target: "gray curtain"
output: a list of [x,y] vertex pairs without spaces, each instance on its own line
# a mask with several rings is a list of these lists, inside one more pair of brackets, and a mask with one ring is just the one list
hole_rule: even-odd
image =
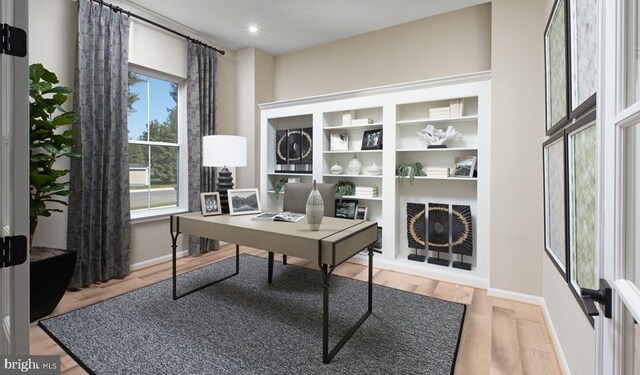
[[[189,178],[188,185],[189,211],[200,211],[200,192],[216,192],[215,168],[202,166],[202,137],[215,134],[216,130],[215,122],[216,108],[216,85],[217,53],[212,49],[196,43],[189,41],[187,52],[187,93],[188,170]],[[199,254],[212,250],[218,249],[219,245],[218,241],[194,236],[189,236],[189,254]]]
[[129,273],[130,232],[128,156],[127,105],[129,18],[124,15],[88,1],[80,0],[78,4],[78,29],[76,57],[74,107],[78,119],[74,126],[75,151],[81,154],[81,158],[71,158],[70,189],[67,248],[79,251],[71,288],[79,288],[97,281],[104,281],[114,277],[122,277]]

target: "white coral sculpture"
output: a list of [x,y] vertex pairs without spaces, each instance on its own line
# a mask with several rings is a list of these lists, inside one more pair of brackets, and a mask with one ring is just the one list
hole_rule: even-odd
[[457,132],[453,126],[448,126],[446,130],[440,129],[436,129],[432,124],[428,124],[425,128],[417,133],[420,139],[424,139],[428,145],[442,145],[449,140],[461,137],[462,135],[461,133]]

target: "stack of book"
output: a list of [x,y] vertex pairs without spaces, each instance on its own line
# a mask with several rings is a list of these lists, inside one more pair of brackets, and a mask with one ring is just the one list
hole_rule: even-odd
[[377,187],[357,186],[356,185],[355,191],[355,195],[361,197],[373,198],[378,196],[378,189]]
[[450,175],[450,168],[448,167],[437,167],[431,166],[433,167],[426,166],[425,170],[427,177],[449,177]]
[[373,119],[367,118],[362,118],[360,119],[352,119],[351,121],[351,125],[364,125],[371,124],[374,122]]
[[461,117],[463,116],[463,111],[464,101],[463,97],[458,99],[454,99],[450,100],[450,116],[454,118]]
[[451,116],[450,107],[440,107],[436,108],[429,108],[429,118],[431,119],[435,119],[450,118]]

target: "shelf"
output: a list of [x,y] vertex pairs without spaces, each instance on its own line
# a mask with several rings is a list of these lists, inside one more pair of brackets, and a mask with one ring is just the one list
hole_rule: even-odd
[[267,175],[272,176],[283,176],[294,177],[299,176],[304,177],[308,176],[310,177],[314,175],[311,173],[279,173],[272,172],[267,174]]
[[382,175],[358,175],[340,174],[325,174],[322,176],[327,177],[334,177],[341,178],[339,177],[354,178],[382,178]]
[[375,122],[370,124],[356,125],[349,125],[331,126],[325,127],[322,129],[326,131],[335,130],[345,130],[356,129],[371,128],[380,127],[384,124],[381,122]]
[[429,123],[440,123],[461,122],[465,122],[478,121],[478,115],[474,115],[472,116],[466,116],[454,118],[446,118],[430,119],[428,118],[412,120],[404,120],[398,121],[395,123],[399,126],[408,126],[419,125]]
[[380,196],[376,197],[366,197],[354,195],[353,196],[349,195],[349,196],[346,195],[341,198],[345,199],[349,199],[366,200],[378,201],[382,201],[384,199]]
[[[381,196],[375,197],[368,197],[358,196],[352,195],[354,196],[349,195],[349,196],[346,195],[341,198],[345,199],[349,199],[366,200],[378,201],[382,201],[382,197]],[[267,193],[271,195],[275,194],[275,190],[268,190]],[[277,194],[284,194],[284,189]],[[336,199],[341,199],[337,197],[336,197]]]
[[[470,178],[468,177],[437,177],[421,176],[417,176],[413,178],[415,179],[413,180],[453,180],[460,181],[458,180],[471,181],[477,181],[477,177]],[[409,180],[409,177],[405,177],[405,179]],[[400,178],[396,176],[396,179]]]
[[323,153],[328,154],[343,154],[362,153],[381,153],[384,151],[382,150],[344,150],[346,151],[341,150],[337,151],[338,150],[334,151],[323,151]]
[[476,151],[479,149],[475,148],[468,148],[463,147],[459,148],[434,148],[430,149],[426,148],[406,149],[398,149],[395,151],[400,152],[436,152],[457,151]]

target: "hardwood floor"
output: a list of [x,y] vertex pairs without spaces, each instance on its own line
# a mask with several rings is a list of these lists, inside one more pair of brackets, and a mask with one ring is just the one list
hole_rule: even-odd
[[[538,306],[487,296],[486,290],[448,283],[386,270],[374,269],[374,283],[468,305],[456,366],[455,374],[561,374],[553,345],[541,310]],[[67,292],[53,315],[77,309],[171,277],[171,263],[167,262],[133,272],[125,278],[95,285],[75,292]],[[61,355],[62,374],[85,374],[84,370],[70,357],[36,324],[32,324],[30,330],[31,354]],[[180,274],[235,255],[235,246],[227,245],[220,250],[197,257],[182,258],[177,261]],[[362,280],[367,278],[366,266],[346,263],[336,269],[335,274]],[[310,261],[289,257],[287,263],[315,267]],[[266,252],[249,248],[241,248],[241,252],[266,257]]]

